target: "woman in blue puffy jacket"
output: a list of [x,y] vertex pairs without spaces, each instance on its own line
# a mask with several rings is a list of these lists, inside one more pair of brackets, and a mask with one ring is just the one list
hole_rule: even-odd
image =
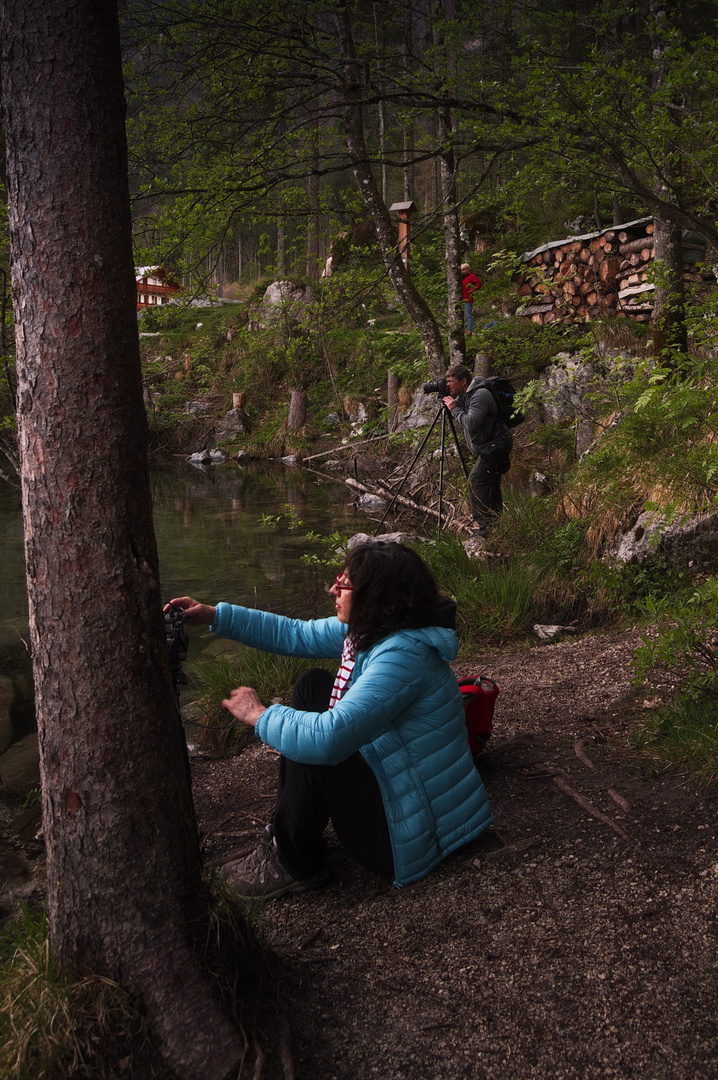
[[449,665],[458,652],[452,609],[448,619],[432,575],[417,553],[401,544],[373,542],[354,546],[331,590],[337,616],[308,622],[223,603],[211,608],[185,596],[171,601],[184,609],[188,625],[208,623],[215,633],[273,653],[317,658],[342,657],[336,678],[322,668],[306,672],[297,682],[289,705],[264,706],[252,688],[238,687],[223,704],[236,719],[252,727],[259,738],[280,753],[278,793],[273,817],[255,853],[224,865],[220,874],[240,895],[273,897],[322,885],[329,879],[324,831],[330,819],[340,842],[361,864],[404,885],[421,878],[450,853],[478,836],[493,821],[488,800],[468,747],[460,689]]

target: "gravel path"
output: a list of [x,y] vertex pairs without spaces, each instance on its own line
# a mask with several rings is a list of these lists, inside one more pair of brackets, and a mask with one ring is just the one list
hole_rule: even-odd
[[[457,674],[482,671],[500,684],[493,749],[480,766],[495,814],[495,827],[419,883],[400,891],[353,864],[334,842],[329,853],[336,876],[324,891],[287,897],[262,908],[261,927],[268,944],[279,954],[286,975],[281,992],[282,1023],[267,1009],[263,1041],[267,1056],[263,1077],[302,1080],[494,1080],[626,1078],[657,1080],[718,1077],[716,894],[718,890],[717,799],[674,771],[658,771],[626,745],[626,734],[662,694],[660,685],[638,695],[631,685],[631,657],[638,635],[625,632],[514,652],[483,654],[479,664],[457,664]],[[248,849],[272,806],[276,758],[256,744],[237,760],[195,762],[196,802],[208,844],[208,861],[221,862],[230,851]]]

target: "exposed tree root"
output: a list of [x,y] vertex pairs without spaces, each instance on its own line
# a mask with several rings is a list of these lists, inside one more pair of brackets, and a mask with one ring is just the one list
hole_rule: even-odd
[[631,807],[629,802],[622,796],[613,789],[607,789],[607,793],[616,804],[626,813],[630,812]]
[[596,771],[596,766],[586,753],[584,748],[587,740],[583,739],[581,740],[577,740],[574,744],[574,750],[576,755],[582,762],[585,765],[592,771]]
[[625,839],[630,840],[629,835],[615,822],[596,808],[582,796],[573,790],[561,776],[553,775],[553,782],[566,794],[575,800],[584,810],[597,819],[601,821]]

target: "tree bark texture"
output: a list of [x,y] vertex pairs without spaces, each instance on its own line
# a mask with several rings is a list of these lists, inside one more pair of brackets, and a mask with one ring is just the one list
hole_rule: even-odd
[[[461,260],[461,242],[457,178],[458,166],[454,149],[454,125],[450,107],[442,107],[437,110],[437,118],[440,152],[441,205],[446,261],[447,303],[449,359],[451,365],[465,362],[464,313],[462,295]],[[456,14],[454,0],[442,0],[434,9],[434,27],[435,61],[437,78],[446,80],[447,85],[443,88],[446,93],[450,84],[455,84],[456,68],[455,59],[444,38],[444,20],[454,23]]]
[[398,398],[398,376],[393,370],[389,369],[387,381],[387,427],[389,433],[393,432],[396,426]]
[[[654,355],[670,364],[676,353],[685,353],[687,349],[687,331],[685,323],[685,293],[683,272],[682,227],[679,222],[658,212],[654,218],[654,254],[656,278],[652,324]],[[666,32],[675,27],[677,11],[675,3],[650,0],[652,27],[651,51],[654,65],[652,82],[654,91],[662,90],[665,85],[668,72]],[[681,158],[678,139],[672,160],[656,169],[654,178],[656,192],[661,199],[670,199],[670,188],[672,184],[680,188]],[[672,116],[677,136],[680,121]]]
[[307,189],[309,208],[309,214],[307,218],[307,241],[306,264],[306,276],[311,281],[317,281],[320,277],[320,176],[318,171],[312,171],[307,180]]
[[287,428],[290,431],[297,431],[303,426],[306,420],[307,402],[307,395],[303,391],[297,390],[291,390],[290,406],[288,411]]
[[653,251],[656,269],[656,281],[654,295],[654,309],[652,325],[654,353],[657,358],[663,356],[664,362],[671,363],[671,357],[665,352],[686,354],[687,348],[687,332],[685,320],[685,296],[682,239],[682,229],[680,225],[657,216],[654,220],[654,244]]
[[180,1077],[211,1080],[236,1073],[245,1041],[215,1005],[197,967],[185,931],[199,892],[200,863],[184,736],[175,712],[168,667],[146,452],[147,432],[142,399],[124,125],[124,103],[116,0],[6,0],[2,10],[3,92],[18,373],[18,420],[31,637],[40,745],[52,949],[62,967],[109,976],[142,1001],[169,1064]]
[[347,142],[353,173],[362,197],[372,218],[386,269],[397,295],[420,332],[424,346],[430,376],[433,380],[442,376],[447,365],[440,330],[427,304],[414,285],[399,253],[396,232],[386,203],[383,199],[371,168],[365,141],[362,102],[361,69],[355,50],[350,23],[346,8],[342,8],[337,17],[346,80],[345,91],[345,126]]
[[[286,243],[286,224],[284,219],[280,217],[277,227],[277,274],[280,279],[286,278],[287,274]],[[241,271],[238,278],[238,281],[241,277]]]
[[462,297],[460,225],[456,194],[456,183],[450,111],[441,109],[438,116],[440,140],[442,148],[440,162],[442,193],[442,214],[445,250],[448,309],[448,332],[450,365],[463,364],[465,360],[464,318]]

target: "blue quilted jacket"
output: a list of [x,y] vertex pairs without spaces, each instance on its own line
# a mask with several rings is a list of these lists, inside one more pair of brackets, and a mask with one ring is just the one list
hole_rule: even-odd
[[[301,711],[281,705],[270,705],[259,719],[255,731],[260,739],[288,758],[306,764],[338,764],[359,749],[379,782],[391,836],[397,886],[421,879],[448,854],[478,836],[493,821],[486,793],[469,751],[460,692],[449,663],[457,654],[457,639],[454,630],[432,627],[395,632],[357,656],[351,687],[333,709],[322,713]],[[318,658],[340,658],[347,627],[335,617],[311,621],[296,620],[220,602],[212,628],[215,633],[273,653]]]

